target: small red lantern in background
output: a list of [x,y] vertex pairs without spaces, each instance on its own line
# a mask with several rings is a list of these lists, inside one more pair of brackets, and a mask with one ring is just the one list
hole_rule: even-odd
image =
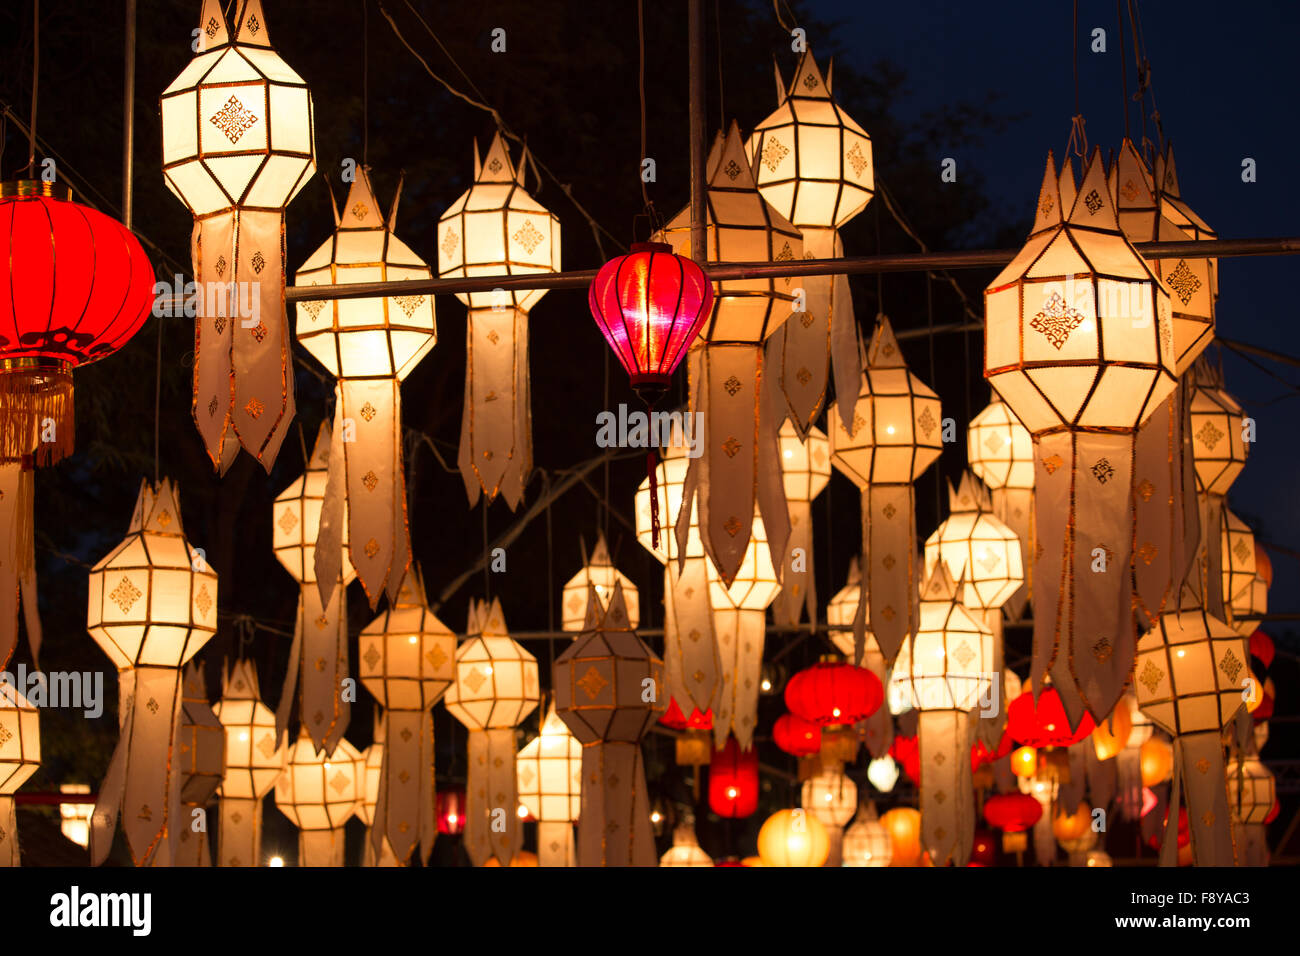
[[1058,693],[1053,687],[1045,687],[1040,694],[1036,705],[1032,690],[1026,690],[1009,704],[1007,712],[1007,733],[1017,743],[1035,748],[1056,747],[1067,747],[1082,740],[1091,734],[1096,725],[1093,719],[1086,711],[1077,728],[1073,732]]
[[742,818],[753,814],[757,810],[759,783],[757,749],[741,750],[734,736],[729,735],[723,748],[713,750],[709,774],[709,806],[714,813],[726,818]]
[[440,834],[456,835],[462,833],[466,820],[466,795],[463,789],[437,791],[436,808],[438,830]]
[[974,835],[971,857],[968,866],[973,867],[985,867],[994,866],[996,862],[996,853],[994,841],[992,834],[984,830],[977,830]]
[[823,726],[856,723],[874,713],[883,701],[883,688],[878,678],[870,670],[843,662],[823,661],[795,674],[786,686],[785,701],[790,711],[798,716]]
[[796,757],[806,757],[820,753],[822,742],[822,729],[820,725],[793,714],[787,713],[778,718],[773,727],[773,739],[777,746],[786,753]]
[[691,717],[685,717],[675,698],[670,697],[670,702],[664,714],[659,718],[659,722],[672,729],[681,730],[711,730],[713,726],[713,717],[711,708],[703,713],[697,708],[693,708]]
[[991,796],[986,802],[984,808],[984,819],[992,826],[1008,833],[1022,832],[1029,829],[1042,817],[1043,809],[1039,801],[1030,795],[1019,793],[1008,793]]
[[902,767],[904,773],[913,784],[919,784],[920,776],[919,742],[916,736],[907,737],[895,735],[888,752],[898,765]]
[[[1251,656],[1259,659],[1265,670],[1270,667],[1275,655],[1275,645],[1270,636],[1258,629],[1252,633],[1249,643],[1249,649]],[[1259,552],[1257,547],[1257,556]]]
[[[667,390],[672,376],[709,315],[714,296],[712,285],[703,269],[692,260],[675,254],[666,243],[633,243],[630,254],[614,258],[602,266],[589,289],[589,308],[600,330],[629,375],[630,383],[651,410]],[[658,545],[657,449],[651,449],[647,461],[650,489],[652,539],[655,549]]]
[[30,455],[42,466],[60,460],[73,451],[74,433],[71,369],[113,354],[131,338],[151,313],[155,273],[138,240],[125,226],[102,213],[72,201],[68,189],[40,181],[18,181],[0,185],[0,331],[0,459],[17,460]]

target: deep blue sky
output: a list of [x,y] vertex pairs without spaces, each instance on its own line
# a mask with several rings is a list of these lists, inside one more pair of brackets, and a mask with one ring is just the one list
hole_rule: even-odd
[[[1300,133],[1291,115],[1300,2],[1230,4],[1208,0],[1147,0],[1140,7],[1155,96],[1166,134],[1175,145],[1183,197],[1225,238],[1300,236]],[[859,69],[887,57],[907,67],[908,94],[894,104],[897,111],[930,111],[952,100],[997,92],[1008,114],[1021,116],[1006,132],[977,151],[954,149],[943,154],[958,158],[958,170],[979,170],[1009,218],[1023,215],[1034,201],[1047,149],[1062,153],[1074,108],[1072,5],[1068,0],[1003,0],[997,3],[951,3],[923,0],[887,5],[850,0],[815,0],[807,6],[822,17],[838,19],[851,35],[837,37]],[[1258,421],[1258,439],[1245,470],[1232,489],[1230,505],[1268,539],[1300,551],[1300,507],[1294,490],[1300,473],[1300,395],[1274,402],[1288,388],[1224,349],[1226,386]],[[1218,328],[1225,337],[1298,356],[1300,341],[1295,328],[1300,262],[1292,257],[1221,260]],[[1079,85],[1089,144],[1115,148],[1123,135],[1119,51],[1115,3],[1084,0],[1079,5]],[[1273,550],[1275,573],[1270,610],[1300,612],[1297,560]],[[1125,54],[1130,92],[1136,83],[1130,32],[1125,23]],[[1300,369],[1263,360],[1264,365],[1290,382],[1300,382]],[[1089,48],[1093,27],[1106,29],[1107,53],[1094,55]],[[1256,159],[1257,182],[1241,182],[1242,158]],[[1134,105],[1129,121],[1136,140],[1141,119]],[[1272,626],[1274,634],[1295,626]]]

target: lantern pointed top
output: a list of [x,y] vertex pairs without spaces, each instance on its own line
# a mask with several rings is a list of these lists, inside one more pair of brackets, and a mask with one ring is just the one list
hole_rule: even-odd
[[369,167],[358,166],[346,198],[339,223],[340,228],[353,229],[384,229],[384,220],[369,177]]
[[138,529],[145,532],[178,536],[183,536],[178,491],[169,478],[164,478],[157,487],[150,492],[147,501],[143,498],[145,493],[142,488],[143,519]]
[[1038,200],[1035,219],[1031,235],[1059,226],[1062,221],[1060,183],[1055,165],[1053,153],[1049,150],[1043,179]]
[[957,581],[953,577],[946,561],[939,560],[926,579],[923,589],[923,601],[928,602],[955,603],[960,588],[964,583],[964,571],[961,581]]
[[572,736],[567,726],[559,716],[553,698],[552,699],[540,727],[539,735],[544,737],[555,736]]
[[1165,194],[1174,198],[1181,198],[1172,142],[1167,145],[1165,156],[1158,158],[1158,166],[1162,171],[1162,177],[1159,182],[1159,188]]
[[223,700],[259,700],[259,692],[257,672],[252,660],[247,659],[233,661],[223,676],[223,685],[222,696]]
[[733,119],[725,135],[719,132],[710,152],[708,164],[709,173],[708,180],[708,189],[743,190],[757,190],[752,167],[744,147],[744,141],[737,122]]
[[1116,188],[1114,193],[1119,210],[1143,208],[1151,208],[1155,205],[1154,185],[1151,171],[1131,140],[1126,137],[1122,144],[1114,167]]
[[1073,159],[1067,155],[1062,165],[1058,182],[1058,188],[1060,200],[1061,216],[1066,217],[1066,211],[1074,205],[1077,193],[1077,186],[1074,174]]
[[950,513],[986,513],[992,511],[991,496],[987,487],[967,469],[962,474],[959,484],[955,489],[949,481],[949,499]]
[[589,610],[594,607],[596,611],[597,619],[594,629],[601,632],[622,631],[632,631],[629,615],[621,581],[617,581],[607,607],[602,612],[594,586],[589,585]]
[[608,550],[608,546],[603,531],[599,531],[596,543],[592,551],[585,562],[588,566],[601,567],[612,567],[612,561]]
[[203,0],[199,21],[198,44],[198,54],[230,43],[228,26],[220,0]]
[[271,48],[267,26],[261,0],[242,0],[236,22],[236,44]]
[[1191,378],[1194,385],[1203,388],[1222,389],[1224,384],[1221,369],[1210,361],[1207,353],[1202,353],[1193,364],[1191,370]]
[[1068,220],[1071,225],[1088,227],[1111,231],[1118,231],[1118,222],[1113,198],[1106,181],[1106,166],[1099,148],[1094,148],[1085,168]]
[[781,100],[797,97],[813,99],[828,99],[832,98],[831,85],[831,69],[830,65],[824,77],[819,69],[810,48],[806,48],[798,61],[789,87]]
[[890,321],[882,312],[877,318],[877,324],[868,350],[867,365],[873,368],[907,368]]
[[202,662],[192,660],[182,669],[182,697],[185,702],[201,702],[205,705],[209,704],[206,688],[205,669]]
[[485,156],[480,163],[477,142],[475,142],[475,183],[514,183],[522,186],[523,171],[527,156],[527,148],[522,155],[518,167],[513,162],[504,138],[499,130],[494,134]]
[[390,601],[390,608],[428,608],[427,596],[418,562],[412,561],[398,586],[395,599]]
[[477,601],[471,600],[467,628],[467,637],[507,637],[508,634],[499,598],[493,598],[490,603],[486,600]]

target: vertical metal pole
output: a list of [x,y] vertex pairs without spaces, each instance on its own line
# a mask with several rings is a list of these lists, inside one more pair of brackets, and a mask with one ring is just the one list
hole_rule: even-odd
[[126,27],[125,58],[123,157],[123,222],[129,230],[133,226],[133,145],[136,43],[136,16],[137,0],[126,0]]
[[689,0],[688,9],[690,190],[691,251],[693,260],[702,265],[707,262],[706,215],[706,185],[704,62],[703,16],[701,0]]

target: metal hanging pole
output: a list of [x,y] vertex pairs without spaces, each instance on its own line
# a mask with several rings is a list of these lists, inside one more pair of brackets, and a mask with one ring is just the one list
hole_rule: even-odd
[[706,211],[705,103],[704,82],[704,26],[701,0],[688,0],[689,105],[690,193],[691,257],[702,266],[707,264]]
[[123,175],[123,224],[131,230],[133,219],[133,188],[134,116],[137,0],[126,0],[124,88]]

